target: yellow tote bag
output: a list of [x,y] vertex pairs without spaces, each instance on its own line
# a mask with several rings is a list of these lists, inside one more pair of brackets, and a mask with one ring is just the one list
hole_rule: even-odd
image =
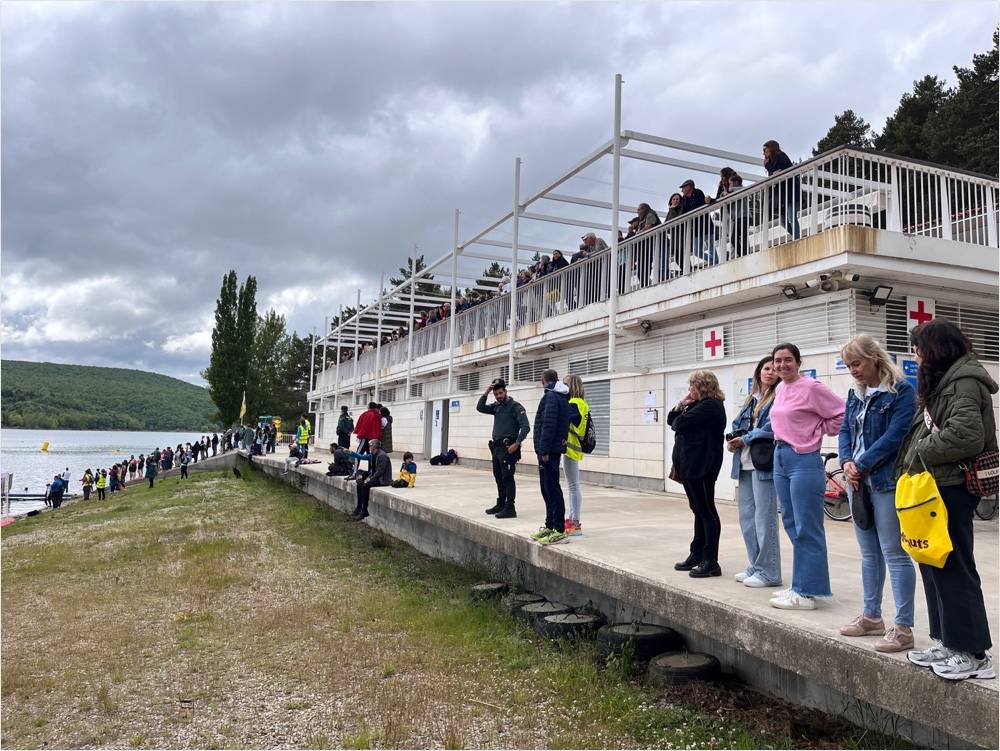
[[901,531],[901,546],[915,561],[942,569],[953,547],[948,531],[948,512],[934,478],[924,465],[924,471],[917,474],[904,474],[899,478],[896,488],[895,503]]

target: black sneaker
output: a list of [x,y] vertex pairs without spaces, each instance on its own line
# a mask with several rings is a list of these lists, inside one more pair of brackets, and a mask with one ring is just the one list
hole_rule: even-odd
[[363,511],[355,518],[359,521],[361,521],[371,515],[366,511]]
[[485,513],[491,515],[499,513],[503,508],[504,504],[498,501],[495,505],[487,509],[486,509]]
[[495,514],[495,518],[499,519],[516,518],[517,516],[515,507],[513,503],[507,503],[500,511]]
[[721,576],[721,568],[717,562],[707,561],[703,561],[689,571],[689,576],[693,578],[704,578]]

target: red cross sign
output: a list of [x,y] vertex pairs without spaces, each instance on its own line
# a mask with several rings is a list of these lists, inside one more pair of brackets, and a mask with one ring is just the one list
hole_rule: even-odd
[[724,332],[721,326],[717,328],[711,328],[702,330],[703,344],[704,349],[703,356],[703,360],[710,360],[723,359],[725,356]]
[[929,321],[935,317],[935,299],[907,296],[907,329],[911,329],[916,326]]

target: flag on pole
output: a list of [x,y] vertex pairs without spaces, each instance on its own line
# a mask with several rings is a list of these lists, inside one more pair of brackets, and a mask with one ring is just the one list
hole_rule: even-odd
[[239,417],[242,424],[242,422],[247,410],[246,404],[245,393],[244,389],[243,396]]

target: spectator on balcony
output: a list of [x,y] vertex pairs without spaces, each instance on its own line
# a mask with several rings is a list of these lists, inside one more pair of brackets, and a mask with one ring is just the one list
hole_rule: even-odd
[[538,279],[544,276],[548,273],[548,269],[551,259],[549,255],[542,255],[541,257],[534,266],[534,279]]
[[428,326],[438,322],[440,319],[440,309],[437,307],[431,309],[426,322]]
[[[779,220],[794,241],[799,239],[801,234],[798,218],[801,201],[801,189],[799,177],[783,181],[771,188],[771,194],[772,211],[776,211]],[[763,144],[763,166],[770,177],[793,166],[789,157],[781,150],[778,141],[770,140]]]
[[680,193],[674,193],[669,198],[667,211],[665,215],[664,222],[668,222],[680,216],[683,212],[681,205],[682,197]]
[[730,178],[737,172],[732,168],[727,166],[722,168],[720,171],[720,179],[714,200],[719,200],[729,193],[730,189]]
[[[748,254],[748,235],[751,210],[750,198],[732,202],[728,208],[730,224],[730,234],[729,239],[732,247],[731,256],[740,257]],[[729,188],[726,195],[732,195],[744,189],[742,177],[734,171],[729,177]]]
[[504,275],[499,282],[497,291],[498,295],[502,295],[509,294],[511,287],[511,279],[509,275]]
[[419,319],[417,322],[417,326],[418,330],[425,328],[429,323],[427,311],[422,311]]
[[555,250],[553,253],[552,258],[547,267],[547,273],[553,273],[569,266],[569,261],[567,261],[560,250]]
[[681,184],[680,188],[681,192],[680,209],[680,213],[683,214],[701,207],[706,204],[704,192],[697,188],[693,180],[689,179]]
[[571,263],[575,263],[584,260],[594,254],[602,252],[608,249],[607,243],[598,237],[592,232],[583,236],[579,249],[571,258]]
[[639,231],[647,231],[660,224],[661,221],[657,213],[646,203],[641,203],[638,207],[638,219],[640,223],[640,227]]
[[[696,220],[692,229],[692,251],[698,262],[712,264],[717,263],[718,259],[714,246],[714,226],[707,215],[703,215]],[[680,206],[682,215],[708,204],[703,191],[697,188],[693,180],[689,179],[682,183],[680,187],[682,194]]]

